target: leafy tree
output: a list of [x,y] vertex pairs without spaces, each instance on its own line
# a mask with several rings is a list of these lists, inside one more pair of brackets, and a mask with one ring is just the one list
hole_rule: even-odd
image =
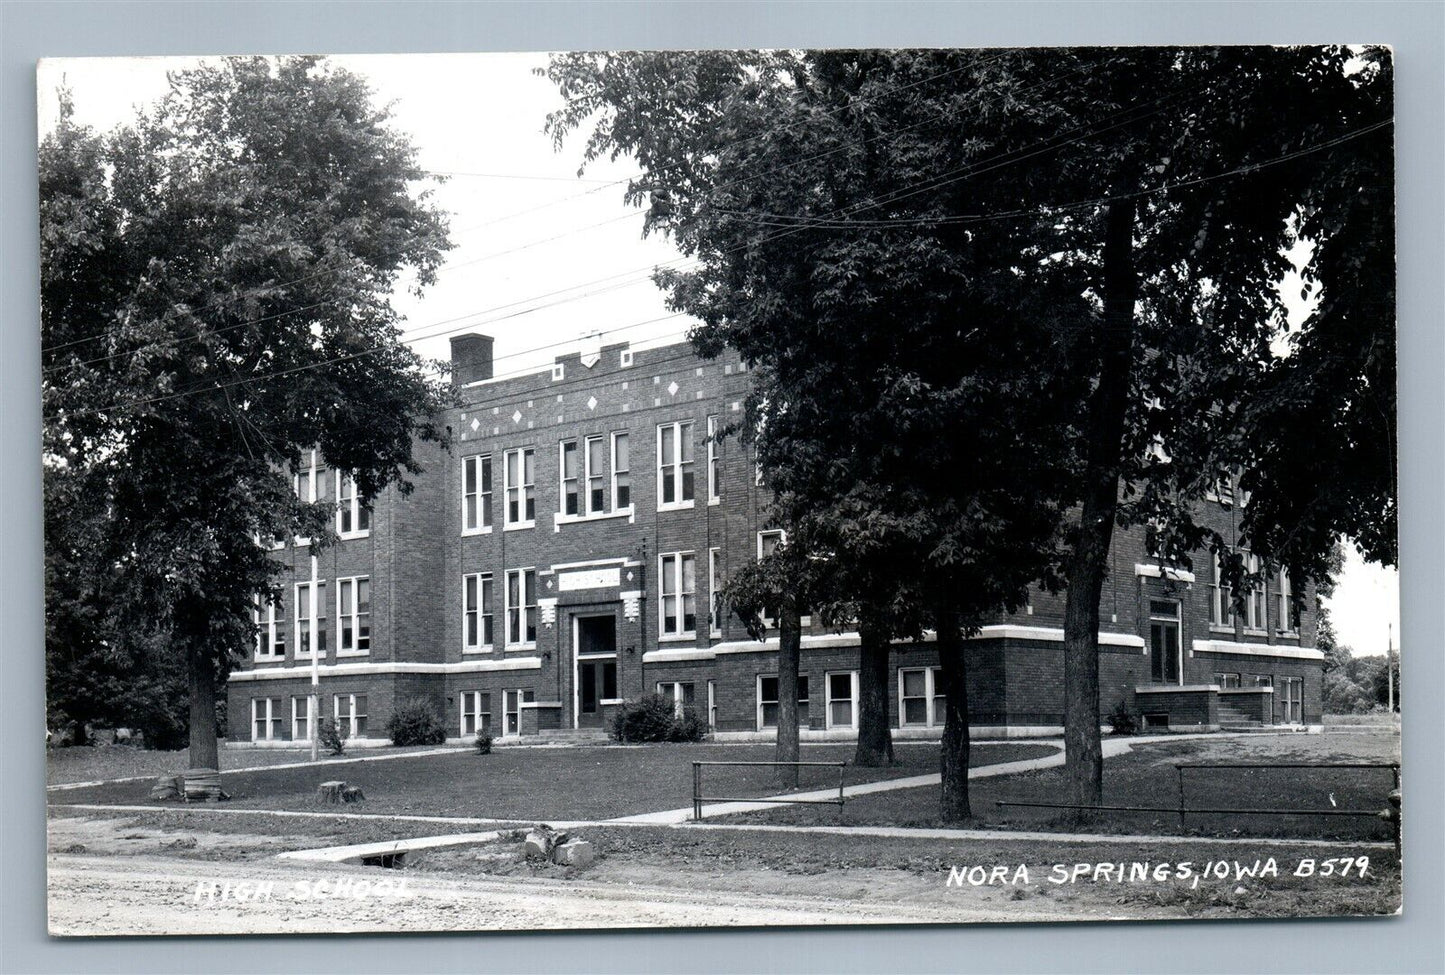
[[[882,589],[840,585],[838,601],[858,603],[873,649],[926,623],[936,631],[948,705],[942,763],[944,818],[968,817],[966,677],[961,639],[1003,609],[1021,606],[1029,581],[1050,576],[1062,508],[1056,502],[1073,456],[1063,435],[1085,381],[1066,370],[1067,337],[1087,310],[1081,284],[1039,274],[1038,258],[996,268],[991,257],[1014,233],[1002,222],[959,228],[937,217],[978,210],[1018,173],[1002,172],[976,184],[956,182],[923,198],[911,192],[920,183],[963,168],[987,153],[980,133],[995,109],[992,91],[935,79],[942,67],[975,78],[989,60],[984,54],[900,52],[724,53],[566,56],[555,57],[548,72],[568,101],[547,123],[557,138],[597,117],[585,154],[636,154],[646,173],[629,186],[629,199],[649,202],[648,227],[670,233],[695,264],[657,275],[674,305],[702,319],[693,341],[705,356],[731,346],[756,366],[746,419],[782,525],[806,529],[811,547],[856,570],[873,557],[877,575],[899,581]],[[911,221],[904,236],[893,223],[835,227],[834,214],[909,193],[913,198],[883,215],[902,211]],[[1059,118],[1035,117],[1025,123],[1036,136],[1055,131]]]
[[[778,660],[778,712],[775,760],[781,763],[797,763],[800,759],[799,673],[803,604],[813,601],[808,597],[816,590],[818,578],[815,563],[806,555],[806,547],[796,530],[789,540],[758,560],[741,566],[726,583],[722,597],[754,639],[762,639],[766,629],[764,619],[770,609],[776,620],[779,641]],[[800,779],[797,765],[780,765],[777,772],[780,788],[796,788]]]
[[[875,491],[859,519],[896,517],[897,552],[926,541],[920,583],[948,581],[933,614],[953,719],[953,595],[968,592],[964,629],[1017,597],[1018,572],[1068,584],[1065,615],[1066,745],[1073,802],[1095,806],[1102,794],[1098,676],[1098,603],[1115,524],[1158,523],[1156,555],[1181,560],[1207,546],[1240,595],[1248,579],[1238,551],[1191,516],[1197,500],[1236,468],[1256,498],[1241,537],[1269,565],[1286,565],[1300,586],[1320,576],[1338,534],[1362,535],[1371,551],[1390,557],[1393,471],[1364,440],[1393,443],[1389,249],[1389,64],[1382,51],[1332,48],[1137,48],[982,52],[855,52],[574,55],[555,58],[548,70],[567,102],[547,123],[557,138],[595,118],[585,156],[636,154],[646,174],[629,185],[628,199],[649,203],[647,228],[670,233],[697,263],[657,274],[674,305],[703,319],[695,340],[704,352],[729,345],[764,367],[752,413],[764,417],[758,458],[776,487],[794,475],[810,510],[843,512],[844,482]],[[1300,240],[1315,245],[1304,274],[1326,297],[1285,358],[1276,352],[1285,314],[1278,289]],[[1290,464],[1311,447],[1320,410],[1340,420],[1304,469]],[[1361,464],[1348,478],[1321,475],[1353,457]],[[1062,550],[1054,532],[1064,510],[1071,524]],[[946,729],[945,764],[962,742]],[[989,439],[1018,439],[1011,454]]]
[[[172,75],[170,94],[131,124],[103,136],[75,124],[67,109],[40,150],[44,433],[45,459],[94,530],[89,578],[106,577],[105,627],[111,632],[161,633],[188,676],[190,764],[217,768],[215,687],[253,638],[256,593],[274,594],[278,567],[258,540],[309,536],[318,549],[332,539],[330,504],[302,502],[289,484],[302,452],[317,446],[335,469],[349,473],[364,501],[420,470],[413,443],[443,439],[434,417],[445,402],[444,387],[423,377],[418,357],[403,344],[389,295],[405,273],[428,285],[447,244],[443,217],[412,185],[426,176],[361,79],[311,58],[232,58]],[[57,633],[51,654],[65,653],[66,636]]]

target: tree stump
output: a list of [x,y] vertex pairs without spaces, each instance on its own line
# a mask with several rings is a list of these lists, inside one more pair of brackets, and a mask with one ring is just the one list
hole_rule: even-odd
[[215,769],[203,768],[194,768],[187,771],[181,779],[181,792],[187,801],[221,800],[227,797],[221,788],[219,772]]
[[319,784],[317,795],[318,800],[325,803],[338,804],[343,801],[343,792],[347,787],[343,781],[330,781]]

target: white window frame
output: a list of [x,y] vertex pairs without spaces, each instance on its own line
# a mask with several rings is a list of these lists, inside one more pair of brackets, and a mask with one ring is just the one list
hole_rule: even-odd
[[[323,460],[318,449],[313,448],[305,451],[307,463],[299,468],[297,473],[293,476],[293,491],[300,502],[308,504],[314,504],[321,500],[321,490],[325,484]],[[295,535],[293,541],[296,546],[309,546],[310,539]]]
[[709,636],[713,638],[722,638],[722,599],[720,593],[722,586],[721,559],[721,548],[712,546],[708,551],[709,591]]
[[[371,644],[371,590],[369,576],[336,578],[337,656],[365,656],[370,654]],[[360,609],[361,601],[359,597],[362,582],[366,584],[368,609],[364,614]],[[352,608],[350,614],[343,611],[344,594],[350,589]],[[348,620],[351,625],[351,647],[346,646],[345,636]],[[362,621],[366,623],[365,647],[361,646],[363,639],[361,632]]]
[[[943,726],[946,716],[937,712],[937,699],[942,696],[939,687],[941,680],[941,667],[937,665],[914,667],[900,667],[897,674],[898,688],[898,727],[903,728],[934,728]],[[905,674],[924,673],[925,684],[926,720],[922,723],[908,721],[906,716],[905,695]]]
[[[503,589],[505,627],[504,645],[507,650],[536,648],[537,608],[536,603],[528,604],[526,600],[526,581],[529,573],[533,580],[534,595],[537,587],[535,566],[507,570]],[[511,578],[517,576],[519,604],[514,607],[511,602]],[[515,641],[512,638],[512,614],[514,610],[518,612],[518,621],[517,634],[523,638]],[[525,640],[526,631],[527,613],[530,609],[532,615],[533,639]]]
[[657,693],[661,695],[670,696],[672,700],[674,717],[682,719],[689,704],[684,700],[682,689],[686,684],[693,688],[694,698],[690,705],[696,712],[697,681],[668,680],[670,681],[657,681],[655,687]]
[[[476,690],[459,692],[459,732],[462,737],[474,737],[480,733],[492,734],[491,692]],[[481,702],[484,695],[487,699],[487,710],[481,710]],[[469,717],[473,720],[473,726],[469,731],[467,725]]]
[[[461,591],[462,605],[462,627],[461,640],[463,653],[485,653],[493,651],[495,646],[495,588],[493,574],[488,571],[463,574]],[[475,580],[478,607],[474,610],[469,606],[468,593],[468,582]],[[469,618],[474,612],[477,619],[477,642],[469,642]],[[491,624],[491,639],[487,639],[488,620]]]
[[[582,459],[580,455],[581,445],[579,438],[575,437],[559,441],[558,448],[558,514],[565,519],[578,519],[584,515],[584,505],[582,493]],[[569,445],[572,449],[574,462],[572,476],[568,476],[566,466],[566,454]],[[575,501],[575,510],[568,512],[567,507],[568,484],[571,485]]]
[[[760,562],[764,557],[764,536],[778,536],[778,546],[785,546],[787,542],[787,531],[780,529],[768,529],[757,531],[756,538],[755,558]],[[778,629],[778,623],[776,616],[770,617],[760,614],[760,620],[767,629]],[[808,624],[808,619],[804,618],[803,626]],[[765,611],[769,607],[765,606],[761,608]]]
[[[491,534],[494,515],[494,492],[495,470],[491,453],[481,453],[463,457],[461,490],[462,500],[462,535]],[[468,500],[475,498],[475,523],[468,524]],[[484,488],[483,470],[491,472],[490,486]],[[467,477],[471,474],[476,490],[472,492],[467,491]]]
[[520,720],[521,706],[524,701],[524,691],[520,689],[504,689],[502,693],[503,699],[503,718],[499,737],[517,737],[520,733]]
[[[287,642],[285,633],[284,600],[282,600],[282,613],[278,618],[277,603],[266,598],[265,594],[258,594],[253,614],[258,630],[253,658],[256,663],[277,662],[285,659]],[[270,647],[269,652],[262,652],[262,645]],[[281,638],[279,651],[277,640],[278,634]]]
[[1217,557],[1213,561],[1213,573],[1210,588],[1210,616],[1209,623],[1212,630],[1232,631],[1236,614],[1233,606],[1231,590],[1222,578],[1223,572]]
[[[311,742],[311,737],[315,732],[315,723],[311,715],[311,695],[291,695],[291,740]],[[298,730],[302,722],[306,724],[307,733],[303,736]],[[297,705],[304,705],[305,716],[301,715],[301,708]]]
[[[282,699],[278,697],[252,698],[251,705],[252,722],[251,727],[251,741],[268,741],[283,740],[280,730],[279,724],[283,719],[279,713],[280,709],[278,705]],[[257,737],[256,729],[259,718],[259,713],[263,709],[265,713],[264,724],[267,733],[261,737]]]
[[[505,451],[503,457],[504,505],[504,531],[535,528],[535,447],[518,447]],[[515,457],[519,483],[515,484],[511,482],[512,457]],[[529,454],[532,460],[532,480],[527,480],[527,461]],[[512,520],[512,514],[514,494],[518,519]],[[532,517],[526,517],[528,501],[532,502]]]
[[[657,495],[657,511],[685,510],[694,508],[695,498],[683,498],[687,469],[696,467],[695,444],[692,461],[684,461],[684,443],[692,444],[693,420],[683,419],[657,424],[655,442],[655,460]],[[663,454],[664,429],[671,430],[674,447],[674,462],[664,469]],[[674,501],[665,501],[664,484],[670,480],[673,489]],[[695,496],[696,478],[694,469],[693,485]]]
[[1275,629],[1278,634],[1292,636],[1297,634],[1297,630],[1293,623],[1293,586],[1286,569],[1281,567],[1273,577],[1273,601],[1276,616]]
[[[598,450],[602,455],[599,459],[599,464],[605,459],[606,439],[603,435],[593,435],[582,438],[582,489],[581,510],[584,516],[598,516],[608,513],[610,504],[614,500],[606,493],[607,475],[593,468],[593,446],[598,444]],[[594,507],[594,491],[602,491],[601,505]]]
[[720,418],[716,413],[707,417],[707,473],[708,505],[716,505],[721,503],[721,461],[719,445],[716,439]]
[[[1245,595],[1244,631],[1251,633],[1262,634],[1267,632],[1268,623],[1267,616],[1266,587],[1265,579],[1261,576],[1257,582],[1250,583]],[[1261,565],[1259,557],[1251,553],[1247,555],[1245,568],[1248,573],[1255,574],[1260,572]]]
[[[755,681],[755,727],[759,732],[779,727],[778,723],[771,726],[765,725],[764,712],[765,702],[780,705],[780,688],[777,699],[765,699],[761,692],[762,684],[765,679],[778,680],[779,675],[774,672],[757,675]],[[812,687],[807,674],[798,673],[799,682],[808,684],[809,697],[798,700],[799,728],[807,727],[810,722],[811,698]]]
[[[326,606],[319,592],[325,585],[325,580],[311,579],[294,583],[293,616],[293,630],[294,636],[293,659],[309,659],[319,648],[322,616],[321,611]],[[304,651],[302,645],[301,626],[304,621],[308,624],[308,634]],[[328,655],[326,650],[322,649],[318,652],[323,659]],[[307,614],[304,620],[301,613],[304,606]],[[306,598],[301,597],[303,588],[307,591]]]
[[[370,533],[371,509],[363,504],[354,480],[347,474],[338,469],[335,473],[334,483],[337,502],[337,510],[335,516],[335,526],[340,539],[354,539],[367,537]],[[351,530],[343,530],[343,522],[349,515]],[[344,496],[342,487],[349,487],[349,494]],[[366,524],[362,528],[363,517]]]
[[[825,673],[825,729],[830,730],[856,730],[858,724],[859,675],[856,670],[847,671],[829,671]],[[832,706],[836,701],[846,700],[832,697],[832,677],[845,675],[850,678],[850,697],[846,699],[850,706],[851,722],[846,724],[835,723],[833,719]]]
[[[665,642],[697,640],[696,590],[697,574],[696,553],[692,551],[659,553],[658,560],[659,597],[658,607],[659,642]],[[691,561],[693,569],[692,590],[684,589],[686,576],[684,565],[687,560]],[[693,626],[689,630],[685,625],[689,600],[692,606]],[[676,614],[668,614],[668,599],[676,599]],[[669,632],[666,627],[670,616],[675,617],[676,630]],[[667,590],[668,581],[674,586],[671,594]]]
[[[347,693],[333,694],[333,719],[336,723],[339,730],[344,730],[348,738],[364,738],[366,729],[359,727],[358,718],[363,721],[367,718],[366,712],[358,710],[358,698],[362,701],[366,701],[368,694]],[[340,706],[341,700],[346,700],[348,704],[348,712],[346,716],[346,724],[342,726],[342,716]]]
[[[630,461],[630,442],[629,431],[613,431],[610,436],[610,476],[611,502],[615,513],[633,513],[632,487]],[[618,461],[618,444],[619,438],[626,441],[628,446],[628,466],[619,470]],[[624,505],[619,504],[619,492],[618,477],[619,473],[627,476],[628,503]]]

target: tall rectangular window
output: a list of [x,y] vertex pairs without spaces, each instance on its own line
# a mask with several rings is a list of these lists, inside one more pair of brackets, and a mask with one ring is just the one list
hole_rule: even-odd
[[468,651],[490,650],[494,644],[494,621],[493,582],[491,573],[472,573],[463,576],[463,592],[464,606],[463,621],[464,629],[463,650]]
[[504,466],[504,489],[506,501],[506,526],[531,527],[535,522],[534,450],[530,448],[518,448],[506,452]]
[[253,741],[278,740],[282,738],[282,698],[254,698],[252,702]]
[[630,481],[629,435],[625,432],[612,433],[612,489],[615,507],[618,511],[631,509]]
[[469,736],[491,732],[491,724],[490,693],[475,691],[463,691],[460,696],[460,706],[461,710],[460,731],[463,736]]
[[717,440],[719,428],[719,416],[710,414],[707,418],[707,463],[708,497],[710,503],[720,502],[722,488],[720,462],[720,445]]
[[1281,568],[1274,578],[1274,617],[1276,629],[1282,633],[1293,632],[1296,628],[1293,616],[1293,610],[1292,589],[1290,579],[1286,570]]
[[857,689],[857,671],[827,673],[826,678],[827,704],[826,728],[853,728],[855,724]]
[[[329,481],[320,452],[314,448],[302,452],[297,471],[293,478],[293,486],[297,499],[304,504],[314,504],[328,501],[328,485]],[[298,537],[293,540],[299,545],[309,544],[310,539]]]
[[314,650],[324,656],[327,652],[327,634],[324,595],[324,581],[297,583],[295,589],[296,645],[295,653],[296,657],[309,657]]
[[352,738],[365,737],[367,728],[367,695],[349,693],[333,695],[333,714],[339,729]]
[[561,514],[573,516],[580,514],[578,444],[575,439],[561,442],[559,462],[560,490],[559,494]]
[[1210,622],[1212,626],[1232,627],[1234,623],[1234,610],[1231,590],[1223,577],[1223,570],[1215,558],[1214,563],[1213,574],[1210,590]]
[[371,608],[368,576],[337,580],[338,622],[338,653],[368,653],[370,648],[370,622]]
[[488,531],[493,523],[493,472],[491,455],[471,455],[463,459],[463,533]]
[[[760,561],[774,554],[779,547],[785,543],[786,539],[785,533],[780,530],[770,530],[757,533],[757,556]],[[769,628],[777,628],[780,609],[776,603],[768,603],[763,606],[761,612],[761,618],[764,625]]]
[[533,568],[508,570],[506,592],[507,642],[508,646],[529,646],[535,644],[537,628],[536,585],[536,574]]
[[606,443],[604,438],[600,436],[586,437],[585,445],[586,511],[588,515],[604,513],[607,508],[607,497],[605,477],[605,465]]
[[657,456],[658,506],[660,510],[669,507],[690,507],[694,497],[694,459],[693,426],[691,420],[658,425]]
[[1245,628],[1260,631],[1266,630],[1265,612],[1266,608],[1264,578],[1261,572],[1260,559],[1251,553],[1247,559],[1246,568],[1253,576],[1246,594],[1245,607]]
[[660,556],[661,622],[661,634],[665,637],[683,637],[696,636],[695,596],[695,556],[691,553],[671,553]]
[[361,537],[369,533],[371,517],[371,509],[362,502],[353,479],[342,471],[336,471],[337,497],[336,529],[339,535],[344,538]]
[[709,578],[709,629],[711,637],[722,637],[722,616],[723,606],[721,591],[723,585],[721,569],[721,552],[719,547],[709,548],[708,556]]
[[282,595],[278,592],[272,602],[263,594],[257,596],[257,607],[254,613],[258,628],[256,643],[256,660],[278,660],[286,655],[286,628]]
[[292,740],[299,741],[309,741],[312,733],[311,708],[311,702],[309,696],[293,696],[291,700],[292,708]]
[[[757,722],[758,730],[778,727],[779,701],[779,678],[775,675],[759,675],[757,697],[758,701]],[[800,674],[797,679],[798,709],[798,724],[803,725],[808,724],[809,702],[809,688],[807,676]]]

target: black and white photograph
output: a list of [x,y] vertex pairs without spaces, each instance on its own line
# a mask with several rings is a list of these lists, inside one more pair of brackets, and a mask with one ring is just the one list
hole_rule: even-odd
[[1396,313],[1395,55],[1387,44],[1339,44],[650,50],[47,58],[37,65],[48,933],[56,937],[545,931],[1395,916],[1403,911],[1401,699],[1412,673],[1400,626]]

